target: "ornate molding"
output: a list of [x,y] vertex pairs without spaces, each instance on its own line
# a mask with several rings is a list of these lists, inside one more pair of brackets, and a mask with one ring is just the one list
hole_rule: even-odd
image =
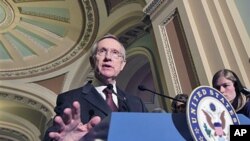
[[[13,135],[10,137],[17,139],[15,140],[25,141],[29,141],[29,138],[25,135],[22,133],[12,129],[1,127],[0,126],[0,131],[2,135],[4,134],[9,135]],[[0,140],[3,141],[14,141],[8,137],[0,136]]]
[[[70,22],[70,18],[69,17],[65,17],[54,15],[53,14],[53,10],[52,8],[48,9],[45,10],[48,10],[52,13],[44,13],[29,11],[25,9],[21,8],[19,8],[20,13],[26,15],[34,16],[39,17],[48,18],[46,19],[51,19],[64,22],[68,23]],[[65,10],[67,10],[66,8]]]
[[[105,0],[105,2],[107,10],[108,15],[109,15],[116,10],[125,5],[132,3],[142,3],[142,5],[144,5],[144,1],[134,0]],[[117,2],[118,1],[120,2]]]
[[94,1],[90,0],[81,0],[82,2],[82,6],[85,12],[84,11],[85,15],[84,17],[85,21],[84,25],[86,25],[83,29],[85,30],[84,31],[79,42],[68,52],[67,51],[64,55],[58,56],[60,57],[50,62],[36,66],[33,66],[29,68],[19,68],[17,69],[0,71],[0,79],[15,79],[34,76],[48,72],[58,69],[70,63],[86,52],[87,49],[93,41],[95,39],[93,39],[97,33],[97,27],[98,23],[97,18],[97,13],[95,13],[96,9],[95,11],[96,4]]
[[125,47],[130,45],[131,44],[139,38],[146,34],[147,32],[146,33],[145,29],[147,26],[146,24],[142,23],[138,23],[136,26],[123,33],[123,34],[118,37],[119,39]]
[[143,12],[147,14],[147,15],[151,15],[164,1],[167,1],[165,0],[153,0],[151,1],[144,7]]
[[4,0],[0,1],[0,32],[7,28],[13,23],[15,15],[13,10],[11,6],[8,2],[7,0]]
[[162,23],[159,27],[160,27],[160,30],[162,37],[164,48],[165,53],[167,58],[167,62],[168,64],[171,77],[171,79],[173,83],[175,92],[178,93],[182,93],[182,90],[177,71],[175,64],[174,58],[172,52],[168,38],[167,32],[165,27],[166,27],[167,24],[176,16],[177,12],[176,10],[174,11],[168,16],[167,17]]
[[27,97],[24,97],[19,95],[6,93],[0,92],[0,99],[12,101],[27,105],[27,106],[32,107],[32,109],[39,111],[45,115],[47,119],[50,119],[53,114],[48,110],[48,108],[39,102]]

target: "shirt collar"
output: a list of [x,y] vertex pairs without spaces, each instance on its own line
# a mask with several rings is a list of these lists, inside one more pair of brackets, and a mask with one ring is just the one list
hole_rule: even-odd
[[[93,85],[96,89],[101,90],[105,89],[106,87],[106,85],[102,83],[102,82],[95,78],[92,82]],[[114,83],[111,85],[113,85],[113,89],[115,93],[117,93],[116,82],[115,80]]]

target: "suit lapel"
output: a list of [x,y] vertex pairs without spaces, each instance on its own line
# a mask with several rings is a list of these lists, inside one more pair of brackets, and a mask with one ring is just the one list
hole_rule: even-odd
[[106,102],[100,95],[97,91],[92,84],[87,84],[84,88],[83,86],[82,93],[84,99],[85,99],[95,107],[101,111],[107,114],[110,114],[112,111],[111,110],[106,103]]
[[130,110],[127,100],[126,94],[121,90],[118,88],[117,89],[117,95],[121,98],[118,98],[118,106],[119,104],[118,108],[119,107],[118,111],[123,112],[129,112]]

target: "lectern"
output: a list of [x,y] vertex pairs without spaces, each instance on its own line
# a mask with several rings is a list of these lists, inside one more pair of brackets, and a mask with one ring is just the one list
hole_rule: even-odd
[[[186,114],[159,113],[123,113],[117,112],[119,113],[112,113],[109,131],[108,137],[108,141],[188,141],[192,141],[193,139],[191,133],[187,124]],[[250,124],[250,120],[246,117],[242,115],[238,115],[241,124]]]

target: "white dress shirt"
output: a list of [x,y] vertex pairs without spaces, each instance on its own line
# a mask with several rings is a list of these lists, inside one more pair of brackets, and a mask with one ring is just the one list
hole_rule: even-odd
[[[105,100],[106,100],[106,96],[103,92],[103,90],[108,86],[100,85],[95,84],[95,87],[98,92],[104,99]],[[113,100],[117,107],[118,107],[118,99],[116,95],[116,94],[112,93],[112,96]],[[113,84],[112,83],[113,87],[113,91],[116,93],[117,93],[116,82]]]

